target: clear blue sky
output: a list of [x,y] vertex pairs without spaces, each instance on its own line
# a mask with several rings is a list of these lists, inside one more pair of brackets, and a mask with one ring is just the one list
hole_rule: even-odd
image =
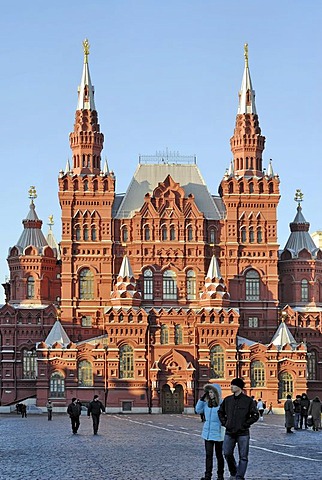
[[36,211],[44,223],[43,230],[47,234],[48,215],[53,214],[55,219],[54,231],[56,239],[60,240],[60,212],[57,181],[59,170],[64,169],[70,153],[68,137],[72,130],[83,61],[82,41],[87,36],[92,47],[89,60],[101,130],[105,136],[103,158],[107,157],[117,179],[117,192],[124,192],[136,168],[139,154],[151,154],[167,148],[187,155],[196,153],[199,167],[211,193],[215,193],[231,157],[229,140],[233,133],[244,64],[243,45],[249,43],[249,63],[262,134],[266,136],[264,167],[272,157],[274,171],[280,175],[281,189],[278,229],[280,246],[285,246],[289,233],[289,224],[296,214],[295,190],[300,187],[304,193],[303,214],[311,224],[311,232],[322,229],[321,196],[322,74],[322,2],[314,0],[227,1],[219,0],[68,0],[51,2],[18,0],[4,3],[1,8],[0,28],[1,154],[2,182],[0,193],[2,228],[0,239],[0,282],[9,274],[6,259],[9,248],[16,243],[23,229],[22,222],[29,210],[28,190],[31,184],[37,188]]

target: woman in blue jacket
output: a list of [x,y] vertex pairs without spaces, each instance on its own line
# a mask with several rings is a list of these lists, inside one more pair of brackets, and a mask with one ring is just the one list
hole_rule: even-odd
[[198,402],[195,409],[197,414],[205,414],[205,420],[202,432],[202,437],[205,441],[206,461],[206,468],[204,477],[200,480],[212,480],[213,460],[214,448],[217,461],[217,480],[224,480],[224,459],[222,451],[223,447],[223,442],[225,430],[222,426],[218,416],[218,411],[222,398],[220,385],[215,384],[208,384],[203,387],[205,392]]

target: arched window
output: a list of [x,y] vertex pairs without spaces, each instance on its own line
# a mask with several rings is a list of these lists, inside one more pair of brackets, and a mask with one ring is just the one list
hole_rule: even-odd
[[125,225],[122,229],[122,242],[127,242],[128,240],[128,230],[126,226]]
[[88,189],[88,180],[85,180],[84,183],[84,191],[88,191],[89,187]]
[[249,241],[250,243],[254,243],[254,231],[253,227],[250,227],[249,230]]
[[234,189],[233,183],[231,182],[230,181],[228,188],[228,193],[231,194],[233,193]]
[[53,372],[50,378],[50,397],[59,398],[61,398],[65,396],[65,381],[64,377],[61,373],[57,372]]
[[194,271],[192,270],[188,270],[187,273],[186,282],[187,298],[188,300],[192,300],[196,299],[196,275]]
[[259,361],[255,361],[251,362],[251,387],[255,388],[260,387],[264,387],[265,385],[265,368],[263,363]]
[[246,229],[247,228],[243,227],[240,229],[241,235],[241,243],[246,243]]
[[35,379],[37,376],[37,358],[36,351],[34,350],[28,350],[24,349],[22,352],[23,375],[23,378],[28,379]]
[[193,230],[191,225],[190,224],[187,228],[187,239],[188,241],[192,241],[193,239]]
[[262,231],[261,227],[258,227],[257,232],[257,243],[262,243]]
[[120,348],[119,355],[119,377],[122,378],[133,378],[134,376],[134,357],[133,348],[129,345],[124,345]]
[[209,242],[210,244],[214,244],[216,239],[215,236],[215,229],[211,228],[209,232]]
[[270,195],[272,193],[274,193],[274,187],[273,183],[269,183],[269,191]]
[[254,193],[254,185],[251,181],[249,184],[249,193]]
[[167,229],[165,225],[164,224],[161,228],[161,237],[162,241],[166,241],[167,239]]
[[211,378],[224,378],[225,376],[225,359],[224,350],[220,345],[216,345],[211,348],[210,353],[210,362],[211,374]]
[[87,225],[85,225],[83,231],[83,235],[84,241],[88,241],[89,238],[89,234]]
[[251,301],[256,301],[260,299],[260,279],[259,275],[256,271],[252,270],[251,270],[246,273],[246,300]]
[[87,268],[85,268],[80,272],[79,277],[79,298],[83,300],[87,300],[95,298],[94,297],[94,276],[92,272]]
[[27,280],[27,298],[29,299],[33,299],[35,296],[35,281],[33,277],[31,276],[29,276]]
[[151,238],[150,232],[150,228],[147,224],[144,228],[144,239],[145,241],[149,241]]
[[309,300],[309,288],[308,281],[305,279],[304,278],[301,282],[301,301],[304,302],[308,302]]
[[239,193],[244,193],[244,184],[241,182],[239,185]]
[[79,362],[78,369],[78,385],[81,387],[88,387],[93,386],[93,376],[92,365],[89,361],[85,360]]
[[170,240],[173,241],[176,239],[175,230],[175,228],[172,224],[170,227]]
[[293,398],[293,379],[291,374],[287,372],[281,372],[279,376],[279,399],[286,399],[287,395],[290,394]]
[[307,379],[310,380],[317,380],[316,372],[317,370],[317,356],[315,351],[312,351],[307,353]]
[[81,240],[81,231],[79,225],[76,225],[75,228],[75,236],[77,241]]
[[143,276],[144,280],[143,279],[144,283],[143,293],[144,299],[153,299],[153,273],[151,269],[146,269],[144,272]]
[[95,226],[92,226],[91,229],[91,239],[92,241],[96,241],[97,239],[97,235]]
[[259,193],[263,193],[264,189],[263,184],[261,181],[259,184]]
[[183,337],[182,326],[180,325],[175,325],[175,344],[178,345],[182,344],[183,342]]
[[163,299],[168,300],[176,300],[177,298],[177,286],[176,273],[171,270],[166,270],[163,274]]
[[166,325],[162,325],[161,328],[161,335],[160,340],[161,344],[168,344],[169,342],[169,338],[168,327]]

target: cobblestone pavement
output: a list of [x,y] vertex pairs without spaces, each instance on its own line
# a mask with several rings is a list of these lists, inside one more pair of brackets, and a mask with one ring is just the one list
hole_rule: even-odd
[[[204,471],[204,445],[200,435],[202,425],[198,415],[102,415],[100,428],[98,436],[92,435],[92,420],[82,415],[79,434],[72,436],[69,418],[65,415],[55,415],[50,423],[45,415],[29,415],[26,420],[15,414],[0,416],[0,480],[117,480],[199,480]],[[258,422],[251,428],[251,444],[247,480],[296,480],[301,477],[310,480],[322,480],[322,432],[300,430],[293,435],[287,435],[283,426],[284,420],[282,415],[264,416],[264,422]],[[225,478],[230,478],[226,467]]]

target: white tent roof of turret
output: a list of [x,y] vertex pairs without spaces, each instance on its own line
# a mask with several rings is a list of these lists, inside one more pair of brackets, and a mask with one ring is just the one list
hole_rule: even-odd
[[284,345],[289,344],[293,346],[299,345],[298,344],[289,329],[285,323],[286,322],[281,322],[278,328],[271,341],[271,343],[278,347],[282,348]]
[[45,343],[49,346],[51,346],[57,342],[63,346],[66,347],[70,342],[70,340],[63,327],[60,321],[56,320],[45,341]]

